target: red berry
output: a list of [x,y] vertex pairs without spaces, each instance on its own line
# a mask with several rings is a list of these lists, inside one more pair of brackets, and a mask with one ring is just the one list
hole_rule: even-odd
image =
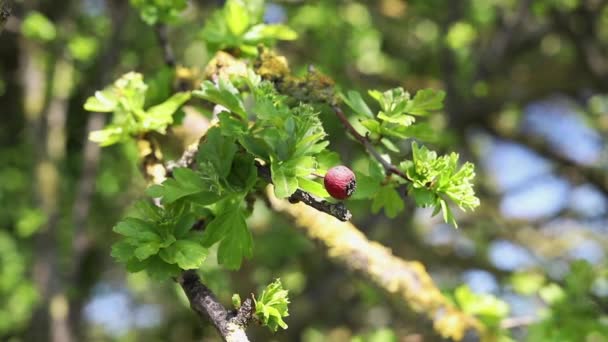
[[355,175],[348,167],[344,166],[335,166],[328,170],[324,178],[324,182],[325,188],[329,194],[333,197],[337,199],[346,199],[352,195],[356,188],[356,180]]

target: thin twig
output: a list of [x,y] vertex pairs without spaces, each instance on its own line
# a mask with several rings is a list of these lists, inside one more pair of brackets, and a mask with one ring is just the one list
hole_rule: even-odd
[[358,132],[356,130],[348,120],[340,107],[334,104],[332,107],[335,113],[343,125],[352,136],[365,147],[365,148],[383,167],[387,175],[395,174],[399,176],[408,181],[409,181],[408,177],[400,170],[394,165],[385,160],[375,148],[368,138],[362,135]]

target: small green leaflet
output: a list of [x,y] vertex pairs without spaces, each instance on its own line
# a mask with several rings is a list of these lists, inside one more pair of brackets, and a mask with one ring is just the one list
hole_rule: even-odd
[[272,332],[276,332],[278,328],[287,329],[287,325],[282,318],[289,316],[288,309],[289,299],[287,290],[283,289],[280,279],[277,279],[266,287],[258,298],[254,298],[255,306],[255,314],[261,324],[267,326]]
[[239,91],[234,86],[231,82],[221,77],[216,85],[210,81],[204,81],[201,85],[201,89],[192,92],[193,95],[204,99],[213,103],[218,104],[226,108],[230,111],[239,115],[242,119],[247,117],[243,101],[239,95]]
[[417,92],[414,98],[410,101],[409,101],[404,110],[407,113],[414,115],[422,115],[420,116],[428,115],[432,111],[439,110],[443,108],[443,101],[445,97],[445,92],[440,90],[428,89],[424,89]]
[[167,248],[163,249],[159,255],[165,262],[172,264],[177,264],[180,268],[185,270],[190,269],[198,269],[206,258],[208,254],[207,249],[200,245],[198,242],[189,240],[178,240]]

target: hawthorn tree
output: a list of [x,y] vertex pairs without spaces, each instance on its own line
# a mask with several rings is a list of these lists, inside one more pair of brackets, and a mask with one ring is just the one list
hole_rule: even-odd
[[[387,217],[394,217],[404,209],[403,196],[410,195],[419,207],[434,207],[433,216],[441,211],[445,222],[458,226],[449,206],[453,203],[464,209],[473,209],[480,204],[472,188],[474,168],[470,162],[460,166],[458,153],[442,156],[415,142],[430,133],[423,119],[443,107],[444,91],[424,88],[412,95],[400,87],[387,90],[370,90],[369,95],[376,103],[370,107],[362,95],[352,90],[341,92],[331,78],[310,67],[306,76],[293,75],[285,58],[267,49],[277,40],[293,40],[297,34],[285,25],[260,23],[264,4],[226,1],[223,8],[212,15],[202,32],[209,49],[218,51],[207,67],[199,88],[177,92],[158,104],[145,108],[148,86],[140,73],[129,72],[87,100],[83,107],[88,111],[113,113],[112,121],[102,129],[91,132],[89,138],[103,146],[138,140],[145,171],[153,184],[145,191],[149,198],[138,202],[134,213],[117,224],[113,230],[124,238],[112,246],[112,256],[131,272],[146,271],[153,279],[164,280],[172,279],[180,283],[196,312],[208,318],[226,341],[247,340],[244,330],[252,318],[274,331],[288,328],[282,317],[288,316],[288,298],[279,278],[259,295],[248,297],[242,302],[238,294],[234,294],[234,310],[225,309],[195,273],[213,246],[217,244],[217,262],[229,270],[238,270],[245,259],[253,255],[254,241],[246,222],[258,198],[270,202],[285,199],[292,203],[301,202],[341,221],[348,221],[352,216],[344,203],[327,200],[330,196],[320,179],[327,171],[341,163],[340,155],[330,149],[319,113],[324,109],[333,111],[342,122],[347,133],[369,153],[368,170],[357,173],[358,190],[353,179],[343,184],[356,199],[370,201],[373,212],[383,209]],[[175,113],[192,98],[199,98],[213,107],[211,126],[197,143],[189,149],[179,161],[163,164],[161,148],[150,133],[166,134],[168,128],[176,124]],[[183,0],[164,3],[134,0],[133,5],[141,11],[142,19],[155,26],[167,66],[174,67],[175,61],[165,34],[165,23],[175,17],[186,4]],[[471,317],[449,327],[445,325],[455,309],[438,295],[435,301],[422,306],[418,311],[430,311],[438,330],[443,336],[461,339],[468,328],[482,329]],[[348,107],[361,129],[355,128],[341,107]],[[413,142],[406,148],[398,147],[405,138]],[[272,184],[273,193],[264,193],[267,184]],[[366,254],[368,248],[361,248],[360,253]],[[409,151],[410,158],[401,157]],[[406,265],[403,271],[411,272]]]

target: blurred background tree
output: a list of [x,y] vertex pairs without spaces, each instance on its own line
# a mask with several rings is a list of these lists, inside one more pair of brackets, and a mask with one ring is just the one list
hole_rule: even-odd
[[[286,56],[295,72],[303,75],[310,64],[336,80],[345,89],[385,89],[397,86],[413,91],[428,87],[446,89],[446,112],[429,120],[437,134],[430,137],[437,151],[456,151],[477,165],[477,192],[482,204],[474,213],[457,213],[458,231],[410,204],[394,220],[371,212],[367,202],[349,200],[354,222],[369,238],[390,247],[396,256],[422,262],[446,296],[465,312],[475,315],[504,340],[557,341],[608,341],[608,273],[606,269],[608,196],[608,3],[600,0],[452,0],[304,1],[268,1],[263,17],[267,23],[284,23],[296,31],[299,39],[279,43],[278,52]],[[4,3],[12,10],[0,36],[0,102],[4,121],[0,128],[0,289],[0,341],[65,341],[70,335],[86,341],[161,341],[218,340],[216,332],[193,315],[179,285],[154,282],[143,273],[127,274],[108,254],[117,237],[111,230],[147,185],[138,167],[137,147],[133,144],[116,145],[102,150],[87,139],[88,132],[103,128],[108,116],[83,110],[85,98],[128,71],[142,72],[151,85],[146,99],[150,105],[169,96],[174,76],[168,57],[181,67],[181,81],[204,68],[214,54],[207,49],[203,27],[224,1],[176,1],[161,20],[171,22],[163,33],[151,26],[160,14],[145,6],[151,1],[93,0],[76,1],[16,0]],[[252,340],[303,341],[440,341],[430,324],[365,281],[327,260],[322,249],[293,228],[292,223],[259,204],[249,222],[255,241],[254,257],[239,271],[227,273],[209,257],[201,271],[207,284],[226,304],[233,292],[248,293],[280,276],[291,297],[289,329],[273,335],[255,326],[249,329]],[[206,124],[204,108],[185,108],[184,125],[171,131],[166,154],[174,160]],[[340,151],[343,162],[360,170],[365,151],[350,140],[332,138],[344,129],[329,112],[321,115],[333,149]],[[156,39],[166,36],[175,56],[168,56]]]

